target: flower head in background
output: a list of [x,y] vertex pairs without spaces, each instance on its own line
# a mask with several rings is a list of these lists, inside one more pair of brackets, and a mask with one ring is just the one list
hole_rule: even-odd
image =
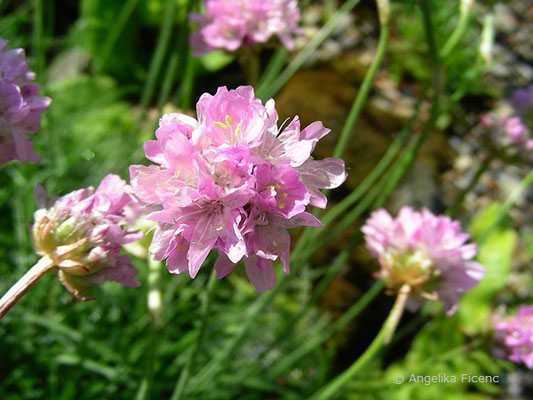
[[533,305],[521,305],[515,315],[504,318],[497,316],[494,323],[495,338],[497,345],[496,355],[507,358],[515,363],[522,363],[530,369],[533,369]]
[[35,74],[28,70],[24,49],[7,49],[7,41],[0,38],[0,165],[14,159],[19,159],[23,161],[32,161],[36,162],[40,160],[39,156],[35,153],[30,140],[28,134],[37,132],[40,128],[40,120],[42,112],[50,103],[51,99],[39,95],[40,86],[32,82],[35,78]]
[[140,285],[134,279],[137,273],[127,256],[119,255],[122,245],[134,242],[142,237],[142,231],[128,231],[128,209],[131,204],[131,198],[124,191],[126,183],[116,175],[108,174],[96,189],[90,188],[76,190],[60,198],[49,208],[41,208],[35,212],[33,230],[34,245],[38,254],[52,259],[59,270],[59,277],[64,286],[78,298],[83,299],[79,294],[91,286],[111,280],[130,286]]
[[193,279],[210,251],[216,249],[219,255],[215,266],[217,277],[222,278],[232,271],[240,260],[244,260],[246,274],[259,292],[270,289],[275,285],[273,261],[280,260],[285,272],[289,274],[289,236],[287,229],[300,226],[320,226],[320,221],[306,211],[308,206],[326,207],[326,199],[319,189],[338,187],[346,178],[344,162],[336,157],[313,161],[310,155],[319,139],[330,132],[318,121],[301,130],[297,116],[284,130],[277,126],[278,117],[272,99],[264,105],[254,95],[253,87],[243,86],[231,91],[221,86],[215,95],[203,94],[197,104],[197,120],[182,114],[163,115],[156,133],[156,140],[147,141],[144,146],[146,157],[156,165],[146,166],[135,165],[130,167],[132,194],[146,207],[153,211],[147,217],[159,223],[150,250],[158,260],[165,259],[168,271],[179,274],[188,271]]
[[448,314],[453,314],[457,306],[459,294],[476,286],[484,275],[484,268],[472,260],[476,253],[476,244],[467,243],[469,235],[463,232],[459,222],[444,216],[436,216],[426,209],[418,212],[408,207],[403,207],[394,219],[385,209],[374,211],[362,228],[365,237],[366,245],[371,255],[377,258],[381,266],[380,275],[390,289],[397,290],[406,283],[411,287],[411,307],[416,307],[422,299],[441,300]]
[[517,90],[512,94],[511,100],[511,104],[516,113],[524,119],[529,124],[533,124],[533,84],[525,88]]
[[198,55],[217,49],[221,49],[229,51],[234,51],[241,47],[246,47],[266,42],[273,36],[277,36],[288,50],[293,48],[292,35],[300,32],[298,25],[300,18],[300,12],[297,5],[297,0],[206,0],[206,15],[192,14],[191,19],[200,24],[199,30],[191,36],[191,45]]
[[481,116],[480,120],[480,124],[487,136],[488,147],[501,156],[508,158],[514,158],[518,157],[523,158],[528,154],[533,153],[533,135],[527,125],[523,122],[522,117],[516,115],[512,116],[506,115],[502,116],[495,113],[490,113]]

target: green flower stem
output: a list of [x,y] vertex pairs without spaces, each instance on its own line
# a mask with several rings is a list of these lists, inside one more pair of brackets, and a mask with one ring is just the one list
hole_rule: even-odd
[[316,50],[329,36],[337,27],[340,19],[343,15],[351,11],[361,0],[347,0],[323,27],[319,31],[313,38],[296,56],[277,78],[277,79],[267,86],[266,85],[259,88],[256,94],[257,97],[266,100],[274,96],[285,84],[304,64]]
[[159,36],[154,54],[151,61],[148,74],[141,98],[141,106],[140,123],[144,120],[148,106],[154,92],[157,79],[159,75],[163,61],[169,42],[174,19],[175,0],[167,0],[165,11],[165,17]]
[[19,279],[5,294],[0,300],[0,318],[2,318],[21,297],[43,276],[48,272],[55,267],[55,262],[45,255]]
[[460,13],[458,22],[454,30],[444,45],[440,54],[442,58],[446,58],[450,55],[457,45],[463,36],[468,24],[470,16],[470,12],[474,3],[474,0],[461,0],[460,5]]
[[188,16],[195,5],[195,0],[187,0],[179,22],[178,35],[176,42],[175,50],[173,51],[167,67],[160,93],[157,105],[160,114],[170,95],[171,87],[174,82],[177,73],[184,74],[186,63],[188,59],[188,41],[190,32],[188,20]]
[[[339,141],[336,146],[334,152],[334,157],[341,157],[344,153],[353,128],[356,124],[372,86],[374,80],[385,54],[390,34],[390,28],[389,24],[390,14],[390,6],[388,0],[377,0],[379,18],[381,27],[376,54],[366,74],[341,132]],[[389,148],[384,156],[370,174],[353,192],[340,203],[328,212],[323,219],[323,229],[327,226],[358,200],[361,196],[365,194],[393,160],[401,145],[409,132],[409,129],[404,129]],[[309,241],[311,241],[317,234],[316,230],[306,229],[303,234],[296,247],[294,253],[299,254]]]
[[256,87],[259,79],[260,71],[260,61],[259,54],[253,49],[246,49],[241,52],[238,58],[239,63],[244,73],[247,83],[252,86]]
[[172,395],[171,400],[179,400],[183,396],[185,387],[189,379],[190,373],[196,357],[203,341],[206,332],[208,319],[216,281],[216,272],[213,267],[213,270],[209,279],[206,292],[206,297],[202,307],[200,327],[198,335],[184,367],[181,373]]
[[258,92],[261,92],[271,85],[273,80],[279,75],[287,58],[289,54],[289,50],[284,47],[279,47],[274,53],[270,59],[266,67],[259,80]]
[[342,330],[345,326],[359,315],[381,292],[385,285],[383,281],[379,280],[338,319],[317,335],[304,342],[282,358],[271,368],[270,377],[275,378],[285,373],[297,362],[334,335]]
[[243,340],[254,322],[256,322],[256,317],[272,300],[279,291],[283,288],[287,281],[287,275],[283,274],[277,281],[276,287],[272,290],[261,295],[252,305],[249,309],[248,315],[239,319],[242,323],[238,332],[224,343],[219,351],[215,354],[214,358],[199,371],[189,385],[189,392],[192,392],[199,388],[204,386],[206,382],[210,382],[215,375],[221,370],[226,361],[242,343]]
[[511,193],[506,200],[502,206],[501,209],[492,223],[485,231],[478,241],[478,244],[484,242],[490,235],[493,231],[501,222],[509,212],[516,202],[524,193],[529,186],[533,184],[533,170],[531,170],[520,182],[517,186]]
[[183,78],[182,83],[176,97],[177,98],[177,102],[182,109],[186,110],[190,109],[191,105],[192,96],[194,88],[196,72],[196,60],[192,53],[193,52],[189,49],[187,53],[186,61],[185,70]]
[[409,296],[410,290],[410,285],[404,285],[399,291],[394,305],[388,317],[379,332],[365,352],[345,371],[308,399],[311,400],[328,400],[333,399],[336,393],[371,361],[385,345],[389,343],[400,320],[404,310],[406,302]]
[[383,60],[387,47],[390,34],[389,18],[390,12],[389,0],[381,0],[377,2],[380,25],[380,32],[376,54],[366,74],[349,113],[340,135],[339,140],[335,148],[333,157],[342,157],[344,154],[353,129],[356,124],[372,86],[378,70]]
[[104,68],[106,64],[108,59],[112,52],[118,39],[130,17],[133,12],[138,4],[139,0],[127,0],[122,7],[115,22],[111,28],[104,41],[101,52],[99,67],[100,70]]
[[45,47],[44,43],[43,43],[45,39],[44,30],[43,0],[33,0],[35,10],[33,16],[33,26],[34,24],[32,43],[35,60],[35,69],[40,80],[44,80],[44,74],[43,74],[45,63]]
[[452,216],[456,214],[464,201],[468,193],[476,186],[480,179],[483,175],[489,168],[491,163],[491,159],[489,157],[488,159],[482,160],[471,179],[467,186],[464,188],[456,199],[453,205],[447,210],[446,215]]
[[136,396],[136,400],[143,400],[149,398],[155,371],[155,364],[160,335],[162,306],[161,285],[161,280],[162,262],[154,260],[152,256],[148,254],[147,259],[149,272],[147,280],[148,282],[147,307],[152,317],[152,320],[150,336],[146,350],[147,356],[146,371],[141,382],[139,389]]

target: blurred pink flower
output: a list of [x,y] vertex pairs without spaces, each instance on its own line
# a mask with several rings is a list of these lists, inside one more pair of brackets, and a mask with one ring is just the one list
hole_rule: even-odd
[[109,174],[101,182],[96,191],[91,187],[74,191],[60,198],[50,208],[41,208],[35,212],[33,230],[34,245],[38,254],[52,258],[59,270],[59,278],[66,288],[79,298],[81,292],[96,284],[111,280],[130,286],[140,285],[134,279],[137,273],[127,256],[120,255],[121,245],[131,243],[143,237],[141,231],[127,231],[128,223],[127,219],[130,214],[131,198],[125,192],[126,183],[116,175]]
[[160,222],[150,248],[156,259],[165,259],[168,270],[173,273],[187,272],[194,278],[211,250],[217,249],[219,256],[215,266],[219,278],[229,274],[240,260],[244,260],[246,273],[259,292],[273,288],[275,275],[272,262],[279,259],[285,272],[289,274],[289,236],[286,229],[301,226],[319,226],[321,222],[306,211],[308,205],[326,206],[326,199],[318,189],[338,187],[346,178],[344,163],[341,159],[311,160],[310,155],[317,141],[330,131],[317,122],[300,131],[297,117],[284,131],[279,131],[274,101],[270,100],[264,105],[255,97],[252,86],[243,86],[231,91],[221,86],[215,95],[203,94],[197,104],[197,120],[178,114],[166,115],[161,118],[155,139],[145,142],[145,156],[156,164],[148,166],[132,165],[130,169],[132,194],[146,207],[152,211],[147,218]]
[[434,216],[427,208],[419,212],[404,206],[394,220],[385,209],[374,211],[361,230],[365,234],[366,245],[371,255],[377,258],[381,265],[380,275],[386,282],[388,287],[396,290],[405,284],[411,285],[411,307],[416,308],[423,298],[442,301],[448,314],[453,314],[456,310],[459,294],[477,285],[484,275],[484,268],[472,260],[476,253],[476,244],[466,244],[470,236],[463,232],[459,222],[444,216]]
[[496,315],[494,323],[495,338],[497,345],[496,354],[500,356],[505,357],[516,363],[524,363],[529,369],[533,369],[533,305],[521,305],[515,315],[504,318]]
[[40,158],[35,152],[29,139],[28,134],[37,132],[40,128],[40,122],[41,114],[50,103],[51,99],[39,95],[40,86],[30,81],[35,80],[35,74],[28,70],[24,49],[15,49],[7,50],[8,41],[0,38],[0,164],[15,159],[38,162]]
[[234,51],[241,47],[245,47],[267,42],[272,36],[277,35],[285,47],[292,50],[293,46],[292,35],[300,33],[298,25],[300,18],[300,13],[296,0],[206,0],[206,15],[192,14],[190,19],[200,24],[199,30],[191,36],[190,42],[197,56],[215,49],[222,49],[230,51]]
[[488,136],[485,141],[490,149],[505,157],[515,157],[526,158],[529,153],[533,151],[533,136],[529,128],[523,122],[522,118],[517,115],[507,115],[501,116],[495,113],[491,113],[480,116],[480,125]]

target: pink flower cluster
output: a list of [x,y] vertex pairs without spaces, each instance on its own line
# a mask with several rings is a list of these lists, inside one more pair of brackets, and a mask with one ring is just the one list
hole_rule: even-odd
[[283,44],[290,49],[294,48],[291,35],[300,33],[298,25],[300,18],[300,12],[297,5],[297,0],[206,0],[206,15],[191,15],[191,19],[200,24],[200,29],[190,37],[191,46],[197,55],[216,49],[224,49],[230,51],[234,51],[241,47],[267,42],[272,36],[277,35]]
[[517,314],[506,318],[497,317],[494,324],[495,337],[498,347],[497,354],[503,356],[516,363],[524,363],[529,369],[533,369],[533,305],[527,306],[522,304],[518,309]]
[[369,252],[380,261],[381,268],[380,275],[386,282],[389,288],[398,289],[406,283],[411,286],[411,306],[416,307],[422,298],[442,301],[448,314],[453,314],[456,310],[459,294],[477,285],[484,275],[484,268],[472,260],[476,253],[476,244],[467,244],[470,235],[463,232],[459,222],[444,216],[436,216],[426,209],[418,212],[408,207],[403,207],[394,219],[385,209],[374,211],[362,229]]
[[28,70],[24,49],[15,49],[7,50],[8,41],[0,38],[0,164],[15,159],[26,161],[40,161],[39,157],[35,152],[27,135],[36,132],[40,129],[40,122],[41,114],[50,103],[51,99],[39,95],[40,86],[30,81],[35,80],[35,74]]
[[130,286],[140,286],[134,279],[137,273],[128,256],[120,255],[121,245],[133,242],[143,237],[141,231],[128,231],[127,219],[131,212],[130,208],[134,206],[129,195],[125,193],[126,183],[116,175],[109,174],[105,177],[96,190],[91,187],[74,191],[60,198],[49,208],[42,208],[35,212],[33,230],[33,238],[37,253],[52,259],[59,270],[59,278],[66,288],[79,298],[81,292],[96,284],[111,280]]
[[529,128],[523,122],[522,117],[517,115],[511,116],[500,116],[494,113],[481,115],[480,123],[484,130],[489,133],[490,147],[497,147],[496,151],[504,151],[509,156],[519,153],[533,151],[533,137]]
[[283,130],[277,126],[278,117],[272,99],[264,105],[254,95],[253,87],[243,86],[231,91],[221,86],[215,95],[203,94],[197,104],[197,120],[182,114],[167,114],[162,117],[154,140],[147,141],[144,146],[146,157],[157,165],[144,166],[136,165],[130,167],[132,193],[147,207],[153,210],[148,218],[159,222],[150,250],[158,260],[165,259],[168,271],[179,274],[187,271],[193,279],[210,251],[215,248],[219,254],[215,267],[219,279],[231,272],[239,261],[244,259],[247,276],[259,292],[271,289],[276,281],[272,262],[279,259],[285,272],[289,274],[289,236],[287,229],[300,226],[320,226],[320,221],[306,211],[308,205],[325,208],[326,199],[319,189],[338,187],[346,178],[344,162],[337,158],[313,160],[310,156],[317,142],[329,132],[320,122],[314,122],[302,131],[297,116]]

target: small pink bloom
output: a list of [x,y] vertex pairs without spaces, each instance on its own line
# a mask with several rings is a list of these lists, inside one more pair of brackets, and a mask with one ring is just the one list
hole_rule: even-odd
[[391,289],[398,289],[405,284],[410,284],[413,294],[411,306],[416,307],[423,298],[443,301],[444,307],[448,314],[453,314],[456,310],[459,294],[477,285],[484,275],[483,267],[472,260],[476,253],[476,245],[467,243],[470,236],[462,231],[459,222],[444,216],[436,216],[426,209],[419,212],[413,210],[409,207],[403,207],[396,218],[392,218],[383,208],[374,212],[361,229],[365,236],[366,245],[370,253],[377,258],[381,265],[380,275]]
[[234,51],[241,47],[252,46],[259,43],[265,43],[273,36],[278,36],[284,46],[291,50],[293,49],[292,34],[298,34],[302,31],[298,26],[300,15],[296,0],[206,0],[206,15],[198,15],[194,14],[190,16],[191,20],[198,23],[200,27],[198,31],[191,36],[190,43],[197,55],[216,49],[223,49],[229,51]]
[[533,305],[521,305],[515,315],[510,316],[503,318],[500,316],[496,316],[494,322],[494,330],[497,352],[512,361],[519,364],[522,363],[530,369],[533,369]]
[[50,103],[51,99],[39,95],[40,86],[31,82],[35,77],[34,73],[28,70],[24,49],[15,49],[7,50],[7,41],[0,38],[0,164],[15,159],[38,162],[41,158],[35,153],[28,135],[37,132],[40,128],[40,120],[42,112]]

